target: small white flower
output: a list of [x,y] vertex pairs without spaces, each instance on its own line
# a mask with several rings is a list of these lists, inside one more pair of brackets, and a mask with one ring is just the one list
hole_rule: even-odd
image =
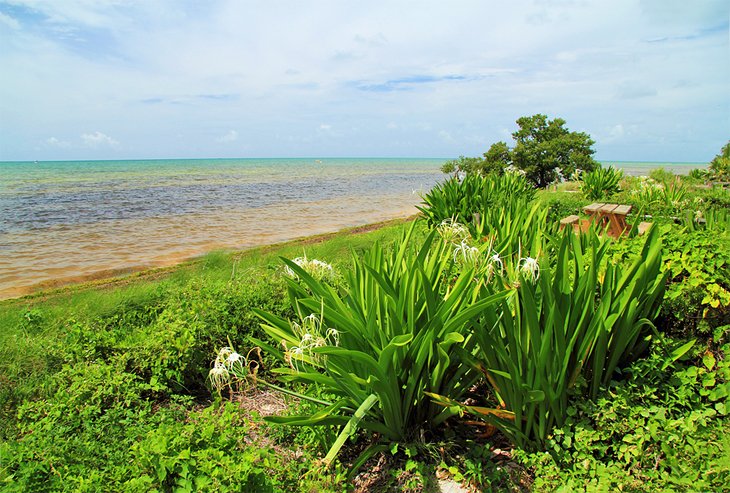
[[326,333],[326,337],[328,341],[331,338],[334,343],[335,347],[339,345],[340,336],[339,332],[335,329],[333,328],[329,328]]
[[455,262],[459,262],[466,265],[475,265],[479,258],[479,248],[469,246],[465,238],[454,250],[453,254]]
[[243,358],[240,354],[234,351],[228,356],[226,360],[228,364],[233,364],[242,360]]
[[213,367],[209,372],[208,377],[210,381],[212,386],[219,392],[223,387],[229,383],[230,379],[230,375],[228,369],[223,365],[216,362]]
[[295,371],[299,372],[299,367],[298,362],[303,360],[304,353],[304,349],[301,347],[294,346],[296,347],[292,347],[287,356],[290,364]]
[[455,221],[456,219],[452,218],[443,221],[437,228],[439,235],[447,242],[456,244],[470,237],[470,234],[467,227]]
[[533,282],[536,282],[539,277],[540,269],[539,264],[537,260],[531,257],[528,257],[520,259],[520,270],[525,278],[529,279]]
[[234,351],[226,358],[225,363],[226,367],[232,372],[237,366],[239,369],[243,369],[245,365],[244,363],[245,361],[244,357]]
[[498,253],[494,252],[490,257],[489,261],[491,266],[500,273],[502,272],[504,267],[501,259]]
[[[320,281],[325,280],[331,280],[334,278],[335,274],[334,268],[328,263],[315,259],[308,259],[305,257],[300,257],[293,259],[293,262],[304,270],[308,274],[315,279]],[[285,266],[285,274],[294,279],[298,279],[298,275],[289,266]]]

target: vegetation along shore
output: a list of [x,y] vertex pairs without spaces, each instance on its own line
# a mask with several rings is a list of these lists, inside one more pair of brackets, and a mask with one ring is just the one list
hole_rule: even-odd
[[[593,161],[589,136],[568,131],[564,121],[537,116],[519,120],[513,147],[496,143],[482,158],[459,158],[443,167],[451,176],[423,194],[418,217],[238,252],[217,252],[178,266],[112,280],[67,287],[0,303],[0,490],[6,491],[440,491],[723,491],[730,482],[730,359],[730,240],[729,143],[706,169],[679,176],[659,168],[646,177],[629,176]],[[588,204],[626,205],[618,231],[605,215],[586,212]],[[561,137],[575,143],[576,159],[561,159]]]

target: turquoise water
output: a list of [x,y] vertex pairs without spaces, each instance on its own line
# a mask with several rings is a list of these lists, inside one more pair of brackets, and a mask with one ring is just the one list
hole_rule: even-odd
[[[40,283],[59,283],[149,267],[167,265],[219,248],[239,249],[413,214],[420,199],[418,192],[427,191],[444,176],[439,170],[445,159],[245,159],[30,162],[0,162],[0,298],[26,293]],[[628,174],[647,174],[653,168],[661,166],[680,174],[702,165],[691,163],[608,163],[623,168]]]
[[602,161],[601,163],[604,167],[611,166],[618,168],[623,169],[626,174],[636,176],[648,175],[652,169],[663,168],[676,174],[680,174],[687,175],[692,169],[703,168],[707,168],[708,163],[678,163],[656,162],[640,162],[618,161]]
[[119,271],[171,264],[219,248],[245,248],[412,214],[420,200],[417,192],[427,190],[443,177],[439,169],[443,159],[218,159],[204,160],[106,161],[0,163],[0,298],[25,293],[38,283],[57,283],[86,277],[108,275]]

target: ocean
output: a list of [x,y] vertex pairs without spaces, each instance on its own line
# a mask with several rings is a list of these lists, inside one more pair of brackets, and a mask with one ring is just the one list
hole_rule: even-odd
[[172,264],[217,249],[242,249],[414,214],[422,192],[430,189],[443,175],[439,169],[443,159],[215,159],[207,160],[166,160],[0,163],[0,299],[30,293],[38,283],[59,283]]
[[[29,293],[40,287],[168,265],[218,249],[242,249],[414,214],[421,194],[445,177],[439,170],[445,159],[376,159],[250,159],[0,162],[0,299]],[[692,163],[609,163],[631,174],[647,174],[650,169],[661,166],[681,174],[703,165]]]

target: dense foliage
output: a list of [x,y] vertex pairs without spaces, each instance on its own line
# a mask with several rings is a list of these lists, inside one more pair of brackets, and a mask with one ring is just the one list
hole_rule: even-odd
[[714,180],[726,181],[730,180],[730,140],[721,150],[719,154],[714,157],[709,166],[710,175]]
[[[521,259],[503,258],[502,274],[495,277],[498,282],[484,286],[489,293],[495,284],[513,287],[513,296],[483,310],[473,331],[477,343],[476,366],[483,371],[503,411],[466,405],[465,410],[485,417],[521,447],[542,448],[554,427],[565,423],[570,395],[580,394],[577,383],[585,386],[583,392],[593,398],[615,376],[614,372],[625,365],[646,347],[646,337],[658,312],[664,288],[665,276],[661,275],[661,245],[655,231],[648,236],[641,252],[622,269],[608,261],[607,251],[610,241],[593,230],[580,237],[567,233],[560,238],[555,259],[542,257],[538,268],[537,259]],[[448,405],[456,405],[451,398]]]
[[[407,442],[440,425],[454,413],[433,403],[425,393],[445,394],[459,398],[473,385],[475,378],[468,365],[462,364],[455,351],[469,337],[463,330],[480,312],[501,299],[505,293],[498,292],[474,302],[473,270],[452,261],[450,244],[437,240],[433,232],[425,240],[413,241],[413,226],[389,254],[377,243],[360,259],[355,259],[353,268],[346,274],[343,286],[338,290],[314,278],[298,265],[288,263],[300,281],[290,281],[290,296],[299,316],[299,322],[292,322],[261,312],[266,323],[263,329],[286,350],[282,352],[268,346],[288,367],[281,370],[287,379],[312,384],[331,397],[331,401],[315,400],[323,406],[307,416],[273,418],[274,422],[302,425],[352,425],[346,428],[349,434],[359,427],[378,434],[380,443]],[[326,460],[335,455],[342,442],[336,442]],[[369,449],[364,458],[380,448]]]
[[462,156],[457,160],[447,162],[442,169],[446,173],[480,174],[501,173],[505,168],[513,167],[524,172],[529,182],[538,188],[545,188],[561,177],[568,178],[578,170],[591,171],[599,165],[592,157],[595,152],[592,147],[594,142],[588,134],[581,132],[573,132],[565,127],[566,121],[560,118],[550,120],[544,113],[519,118],[516,122],[519,129],[512,134],[515,144],[511,149],[506,142],[495,142],[481,158],[466,158]]
[[[425,491],[445,475],[481,491],[722,490],[730,480],[728,431],[730,300],[730,195],[721,188],[695,188],[692,179],[657,170],[647,179],[623,177],[612,199],[635,206],[628,222],[652,221],[650,233],[611,240],[590,229],[580,234],[558,231],[557,220],[592,201],[580,193],[538,192],[518,173],[506,172],[446,181],[426,195],[422,211],[426,219],[408,226],[233,255],[216,254],[158,277],[131,279],[116,287],[80,288],[0,304],[0,491],[343,491]],[[260,402],[275,396],[278,392],[274,415]],[[344,471],[359,467],[357,478],[346,481]]]
[[418,208],[432,227],[455,223],[463,226],[469,230],[469,235],[474,238],[482,238],[486,227],[494,227],[504,224],[530,208],[535,195],[535,190],[519,173],[506,173],[502,175],[491,174],[484,176],[477,174],[465,176],[462,180],[452,178],[437,185],[423,197],[424,204]]
[[612,167],[603,168],[599,166],[595,170],[583,173],[581,186],[581,190],[588,200],[595,201],[606,199],[621,190],[619,184],[623,176],[623,172]]
[[[284,317],[292,314],[275,254],[264,255],[255,250],[241,258],[213,253],[200,261],[180,268],[161,279],[128,279],[128,286],[95,288],[83,287],[0,304],[0,491],[238,491],[330,491],[338,477],[313,477],[307,473],[313,468],[320,448],[315,441],[304,439],[295,450],[287,437],[280,437],[254,411],[243,411],[238,403],[211,402],[206,382],[211,354],[226,343],[245,348],[249,336],[264,337],[254,307]],[[358,250],[380,236],[398,234],[388,231],[342,238],[308,248],[345,261],[353,248]],[[276,253],[294,256],[303,246],[279,247]]]

